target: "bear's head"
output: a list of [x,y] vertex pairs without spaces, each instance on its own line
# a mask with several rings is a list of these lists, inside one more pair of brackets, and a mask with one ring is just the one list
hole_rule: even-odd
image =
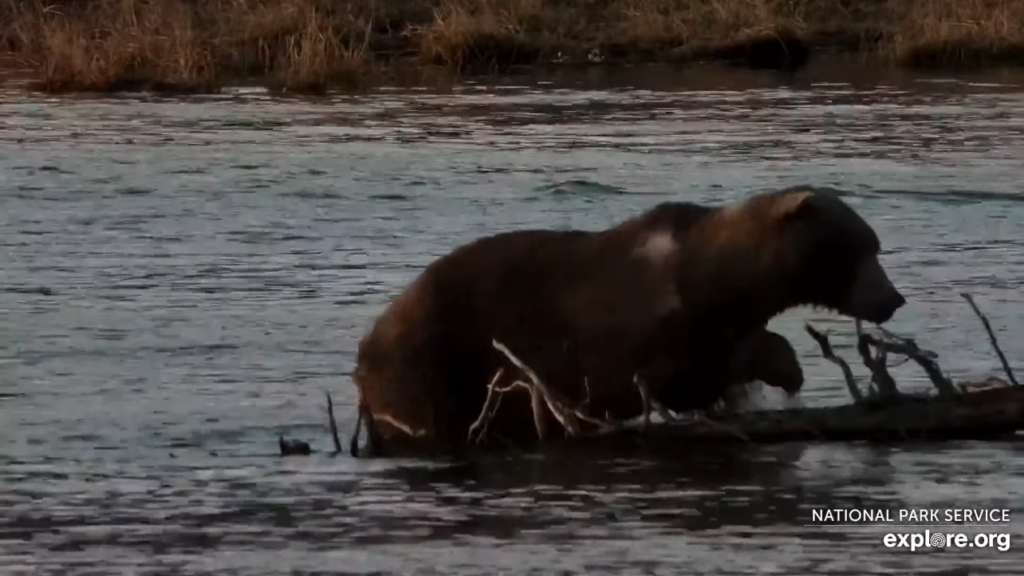
[[798,356],[789,341],[783,336],[767,330],[759,330],[738,345],[734,359],[734,381],[739,382],[747,382],[759,380],[768,385],[780,389],[790,396],[798,395],[804,384],[804,376]]
[[753,233],[759,245],[752,248],[760,256],[760,280],[765,283],[764,288],[777,295],[779,310],[802,305],[822,307],[858,319],[878,324],[887,322],[907,301],[895,287],[879,261],[880,241],[872,227],[837,195],[829,191],[800,187],[758,195],[728,210],[754,228]]

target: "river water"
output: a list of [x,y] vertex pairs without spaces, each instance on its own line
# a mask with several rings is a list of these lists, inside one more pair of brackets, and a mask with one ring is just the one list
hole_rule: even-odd
[[[1024,464],[1020,443],[955,443],[927,446],[803,445],[689,451],[674,459],[521,459],[458,467],[411,461],[357,461],[347,457],[278,458],[277,433],[329,450],[323,392],[334,394],[344,442],[354,417],[351,372],[358,340],[384,305],[432,259],[479,235],[528,226],[601,228],[667,199],[728,203],[755,191],[803,183],[837,188],[879,230],[891,274],[910,301],[890,325],[935,351],[956,380],[1002,374],[980,323],[957,294],[968,290],[990,317],[1012,362],[1024,358],[1021,285],[1024,275],[1024,73],[994,72],[969,76],[922,76],[830,67],[785,78],[736,71],[638,68],[529,76],[446,87],[385,89],[366,96],[276,100],[254,89],[190,99],[41,97],[8,86],[0,103],[0,484],[0,569],[5,574],[463,574],[1024,573],[1015,554],[994,549],[890,550],[881,543],[886,526],[810,527],[812,508],[1010,507],[1015,546],[1020,542]],[[796,310],[772,322],[800,351],[808,378],[805,404],[847,402],[838,370],[821,359],[800,323],[808,318],[831,330],[839,352],[854,360],[848,322]],[[903,390],[927,390],[922,373],[908,365],[895,370]]]

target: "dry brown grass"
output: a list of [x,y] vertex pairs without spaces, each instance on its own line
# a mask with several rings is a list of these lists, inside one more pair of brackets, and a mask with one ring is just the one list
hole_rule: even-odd
[[972,66],[989,63],[1024,63],[1024,0],[940,0],[931,2],[914,2],[894,3],[895,23],[886,45],[892,58],[903,65],[941,67],[953,65]]
[[993,61],[1024,63],[1024,0],[441,0],[420,41],[421,54],[429,61],[460,67],[486,67],[552,59],[586,60],[607,59],[679,61],[723,58],[768,66],[780,65],[784,50],[800,44],[858,51],[905,66],[975,64]]
[[433,10],[433,19],[423,30],[419,44],[419,53],[426,62],[450,66],[460,70],[490,68],[499,68],[510,64],[534,62],[540,54],[540,45],[530,35],[529,24],[543,22],[543,2],[539,0],[445,0]]
[[344,12],[330,11],[330,6],[307,0],[113,0],[67,1],[45,6],[42,2],[9,0],[6,7],[0,8],[0,17],[11,23],[0,37],[22,60],[31,62],[38,73],[38,87],[47,91],[108,91],[145,88],[166,91],[211,91],[226,82],[257,76],[276,89],[316,92],[337,84],[357,85],[369,59],[367,23],[373,18],[361,18],[353,4]]
[[800,65],[808,44],[860,51],[896,64],[943,66],[954,64],[1024,63],[1024,0],[281,0],[0,0],[0,52],[7,51],[7,61],[28,62],[38,75],[38,86],[48,91],[146,88],[161,90],[212,90],[226,83],[255,79],[273,87],[295,91],[321,91],[331,86],[358,87],[384,62],[397,59],[445,66],[461,71],[495,71],[519,64],[559,61],[731,59],[758,66]]
[[58,14],[50,14],[39,22],[39,68],[42,85],[51,90],[106,90],[112,87],[148,82],[165,86],[200,87],[211,85],[214,79],[213,54],[199,39],[193,14],[181,2],[162,2],[151,7],[137,7],[126,1],[120,11],[106,5],[103,14],[106,29],[98,29],[88,22]]

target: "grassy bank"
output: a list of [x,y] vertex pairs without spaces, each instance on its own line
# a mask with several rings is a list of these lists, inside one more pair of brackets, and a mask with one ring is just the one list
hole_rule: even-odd
[[464,73],[499,71],[511,66],[550,62],[727,60],[754,67],[779,68],[800,66],[814,47],[853,51],[892,65],[929,66],[1024,64],[1024,0],[150,0],[0,0],[0,62],[33,70],[36,88],[48,91],[109,91],[144,88],[169,91],[210,91],[224,84],[255,80],[274,88],[305,92],[364,86],[370,76],[398,62],[443,66]]

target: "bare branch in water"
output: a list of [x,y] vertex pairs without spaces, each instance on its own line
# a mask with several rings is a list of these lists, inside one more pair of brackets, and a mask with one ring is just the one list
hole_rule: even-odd
[[352,435],[350,439],[349,448],[349,455],[354,458],[358,457],[359,449],[358,451],[360,433],[363,419],[363,411],[361,407],[357,410],[357,418]]
[[364,453],[368,456],[374,456],[378,455],[379,442],[375,425],[375,420],[372,413],[361,400],[358,406],[358,411],[353,433],[349,446],[349,452],[352,457],[359,457],[360,453],[359,448],[359,437],[365,420],[365,426],[367,434],[367,441],[364,447]]
[[634,374],[633,383],[637,388],[641,398],[642,408],[642,430],[646,430],[650,423],[651,407],[651,399],[646,382],[638,374]]
[[[544,411],[544,405],[546,401],[542,399],[542,394],[532,393],[533,389],[526,382],[518,381],[514,384],[531,390],[531,409],[538,438],[542,441],[546,438],[547,430],[547,422]],[[564,425],[564,431],[566,436],[578,434],[578,423],[573,422],[573,428]]]
[[[524,386],[530,391],[534,410],[535,423],[544,417],[536,412],[542,408],[541,401],[544,403],[570,436],[579,435],[579,424],[573,413],[560,398],[555,398],[552,392],[540,379],[535,372],[517,357],[503,344],[496,340],[492,340],[492,345],[501,352],[518,368],[526,375],[530,382],[516,381],[512,386]],[[542,433],[542,429],[538,429],[538,434]]]
[[304,456],[312,454],[312,450],[308,443],[301,440],[286,440],[283,435],[279,435],[279,448],[281,456],[287,456],[302,455]]
[[471,443],[480,443],[485,436],[487,429],[499,406],[502,395],[515,388],[524,388],[530,395],[535,427],[539,438],[543,440],[546,436],[545,407],[562,426],[566,436],[577,436],[581,434],[580,421],[586,422],[595,426],[601,431],[607,431],[615,428],[612,423],[588,416],[583,407],[590,401],[589,383],[584,379],[585,397],[578,407],[573,407],[560,393],[547,387],[534,371],[518,358],[503,343],[492,339],[492,346],[507,357],[510,362],[526,376],[527,380],[516,380],[504,387],[499,386],[505,370],[499,369],[488,386],[488,394],[480,414],[469,430],[468,438]]
[[905,355],[913,360],[924,370],[935,387],[943,395],[954,395],[958,393],[950,380],[945,376],[935,360],[936,354],[920,348],[913,339],[900,337],[888,332],[890,340],[879,339],[869,334],[863,334],[862,337],[868,345],[884,350],[889,353]]
[[332,456],[336,456],[342,452],[342,448],[339,436],[333,408],[333,402],[330,393],[326,391],[327,408],[330,430],[332,437],[335,450]]
[[857,349],[864,364],[872,374],[872,379],[881,397],[890,398],[900,396],[894,379],[888,371],[887,360],[888,355],[885,348],[876,348],[877,353],[873,356],[870,342],[863,331],[860,319],[855,321],[855,329],[857,337]]
[[836,365],[841,369],[849,391],[855,403],[859,403],[863,401],[863,395],[856,383],[852,370],[846,361],[842,358],[835,354],[826,334],[819,332],[808,323],[804,325],[807,332],[818,344],[824,358]]
[[361,405],[359,405],[357,413],[357,420],[356,420],[352,436],[350,440],[349,449],[350,456],[354,458],[358,457],[359,453],[359,438],[363,421],[364,411]]
[[[895,333],[880,325],[875,325],[875,328],[888,340],[901,342],[907,340],[907,339]],[[933,360],[938,360],[938,354],[932,351],[918,348],[917,350],[919,354]],[[912,360],[908,357],[904,357],[907,361]]]
[[504,374],[504,368],[499,368],[488,386],[488,391],[483,408],[479,416],[470,427],[468,433],[468,439],[470,443],[479,443],[486,434],[487,428],[501,401],[501,393],[505,391],[497,389],[497,385]]
[[668,409],[651,395],[647,382],[637,374],[634,374],[633,382],[640,394],[642,403],[643,417],[641,426],[644,430],[649,426],[651,413],[652,409],[658,413],[665,422],[670,422],[678,420]]
[[664,421],[669,422],[674,421],[679,419],[678,417],[657,400],[651,397],[651,407],[661,416]]
[[982,322],[992,345],[997,355],[1008,378],[1013,385],[1017,386],[1019,383],[1016,379],[1011,367],[999,344],[987,316],[983,314],[970,294],[961,292],[961,296],[965,299]]

